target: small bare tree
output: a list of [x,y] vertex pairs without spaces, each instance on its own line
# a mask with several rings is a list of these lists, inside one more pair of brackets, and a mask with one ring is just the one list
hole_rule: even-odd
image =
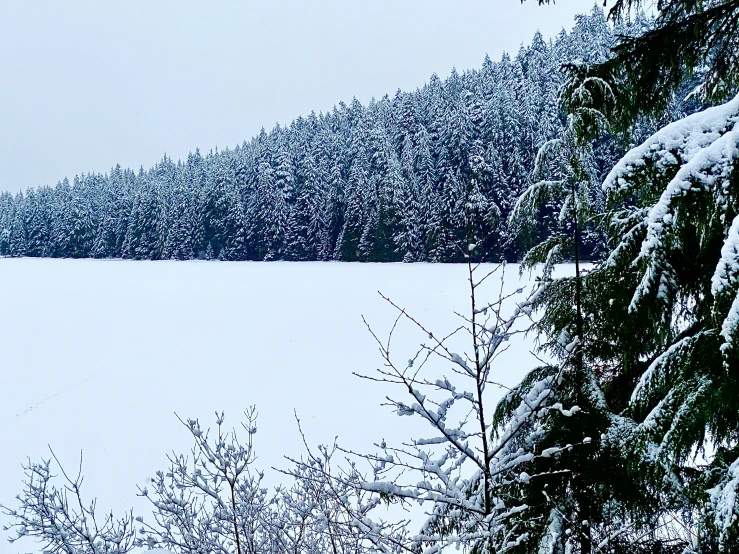
[[[430,434],[393,446],[381,441],[375,454],[358,453],[338,448],[352,460],[369,462],[368,473],[338,471],[321,477],[343,487],[355,487],[355,500],[365,491],[375,495],[355,505],[364,509],[353,518],[373,541],[374,550],[385,552],[438,552],[449,546],[471,548],[486,552],[504,552],[527,541],[526,520],[518,516],[528,509],[523,495],[512,494],[516,483],[526,483],[540,476],[528,474],[521,468],[538,457],[550,457],[574,447],[570,444],[537,453],[535,437],[541,430],[539,419],[552,410],[568,417],[579,411],[577,406],[567,408],[554,401],[553,391],[561,379],[563,366],[553,367],[523,391],[509,390],[506,401],[517,403],[512,417],[500,418],[494,415],[494,401],[485,391],[490,386],[507,388],[494,378],[493,370],[501,355],[509,348],[511,339],[530,330],[532,323],[530,314],[538,289],[525,297],[522,288],[507,294],[504,289],[505,264],[482,273],[484,266],[471,260],[475,245],[471,243],[466,250],[470,303],[469,315],[458,314],[462,323],[446,335],[438,335],[386,296],[380,295],[398,313],[386,340],[381,340],[365,320],[367,327],[376,341],[384,363],[375,375],[357,375],[364,379],[397,386],[406,393],[406,400],[388,396],[388,404],[399,416],[418,417],[427,424]],[[427,507],[428,520],[418,533],[412,534],[370,519],[369,512],[378,505],[379,501],[406,503],[415,502]],[[428,338],[408,361],[399,362],[393,350],[393,337],[401,321],[408,322]],[[497,275],[501,284],[492,303],[479,304],[478,297],[481,285]],[[459,333],[466,334],[470,342],[469,352],[461,355],[450,345]],[[296,473],[306,468],[306,461],[296,461]],[[432,361],[440,362],[449,370],[440,372]],[[562,345],[573,352],[575,344]]]
[[302,459],[287,458],[292,464],[289,470],[278,470],[294,479],[293,487],[281,491],[279,498],[279,524],[274,527],[280,532],[280,538],[275,542],[281,547],[280,551],[295,554],[359,554],[377,551],[386,552],[398,550],[407,532],[406,521],[371,521],[368,516],[382,501],[377,496],[362,487],[367,477],[359,471],[354,461],[342,456],[339,464],[335,458],[342,453],[335,442],[332,446],[318,446],[315,450],[309,447],[299,421],[296,417],[306,453]]
[[256,458],[253,441],[256,430],[256,411],[252,408],[245,412],[246,443],[242,443],[235,432],[224,430],[224,414],[216,414],[216,430],[203,429],[197,420],[180,420],[195,440],[190,456],[174,453],[168,456],[170,464],[166,471],[158,471],[147,486],[139,488],[139,495],[152,504],[151,522],[129,514],[118,520],[110,513],[99,526],[95,502],[85,508],[81,493],[81,465],[76,479],[71,479],[61,470],[68,484],[61,490],[54,487],[50,461],[28,465],[26,488],[18,498],[22,506],[16,510],[3,507],[3,512],[16,520],[6,530],[15,529],[11,542],[25,537],[35,538],[45,545],[45,552],[73,554],[125,554],[136,548],[161,548],[177,554],[363,554],[375,550],[374,544],[381,535],[385,544],[405,523],[368,526],[363,516],[380,502],[360,486],[364,479],[350,464],[348,470],[342,469],[342,480],[333,479],[332,457],[337,450],[320,447],[315,452],[306,446],[308,454],[305,463],[295,461],[296,469],[288,473],[295,479],[289,486],[279,486],[271,490],[262,485],[263,473],[253,468]]

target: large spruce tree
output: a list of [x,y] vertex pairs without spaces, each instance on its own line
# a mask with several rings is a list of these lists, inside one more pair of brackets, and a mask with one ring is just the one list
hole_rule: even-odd
[[[669,0],[660,3],[654,23],[646,32],[620,38],[609,59],[574,72],[571,79],[595,79],[611,88],[616,100],[610,123],[628,143],[643,135],[644,121],[666,120],[681,110],[696,111],[640,139],[603,179],[606,206],[600,219],[607,239],[606,254],[581,280],[579,296],[566,288],[567,278],[542,296],[542,329],[551,342],[573,328],[571,312],[582,310],[579,351],[595,379],[593,389],[601,392],[607,424],[592,455],[603,467],[589,490],[603,517],[602,545],[614,552],[733,552],[739,549],[737,490],[739,486],[739,413],[737,341],[739,315],[739,100],[737,96],[739,47],[739,2],[731,1],[700,2]],[[640,1],[618,0],[609,13],[615,21],[628,17]],[[589,541],[574,540],[573,547],[584,553],[594,546]],[[583,487],[573,481],[572,497],[575,502]],[[548,539],[554,553],[565,544]]]

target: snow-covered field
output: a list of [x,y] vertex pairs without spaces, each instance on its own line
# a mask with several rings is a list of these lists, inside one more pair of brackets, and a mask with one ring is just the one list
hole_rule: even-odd
[[[82,450],[85,479],[83,491],[99,498],[99,507],[120,512],[129,507],[146,507],[136,499],[137,486],[166,464],[166,453],[189,451],[189,435],[173,415],[196,418],[211,426],[215,410],[226,412],[226,422],[236,425],[243,410],[254,403],[259,411],[259,429],[256,438],[260,466],[267,470],[267,481],[274,483],[281,477],[269,468],[286,466],[283,455],[300,455],[302,447],[293,412],[297,411],[310,443],[330,442],[336,434],[343,445],[365,451],[382,438],[394,443],[413,435],[412,418],[399,418],[379,405],[391,389],[353,377],[352,372],[370,373],[383,362],[360,316],[364,315],[380,337],[386,337],[396,313],[376,292],[380,290],[417,317],[438,336],[457,327],[461,321],[452,313],[470,310],[466,267],[461,265],[308,263],[148,262],[80,260],[0,259],[0,452],[0,503],[13,506],[22,486],[22,461],[48,456],[50,444],[65,466],[76,469]],[[536,362],[528,351],[532,340],[514,344],[500,360],[495,380],[512,385]],[[400,361],[411,357],[425,337],[404,324],[395,336],[395,351]],[[0,530],[0,554],[34,549],[32,542],[9,546]],[[506,290],[522,287],[516,266],[506,268]],[[488,294],[496,294],[499,281],[493,278]]]

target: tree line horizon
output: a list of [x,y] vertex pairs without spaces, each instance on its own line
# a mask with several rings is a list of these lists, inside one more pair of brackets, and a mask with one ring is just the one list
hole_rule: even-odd
[[[483,247],[492,261],[519,261],[529,243],[546,235],[557,213],[543,209],[540,228],[524,239],[505,224],[514,204],[529,182],[529,171],[540,145],[561,133],[565,120],[556,103],[564,77],[558,67],[567,59],[591,63],[605,59],[618,34],[649,25],[644,15],[619,29],[609,24],[599,7],[587,15],[578,16],[572,30],[547,40],[539,33],[513,57],[505,53],[497,63],[486,56],[481,68],[460,73],[454,69],[445,81],[434,74],[423,87],[361,104],[356,98],[325,113],[298,117],[290,126],[277,126],[236,147],[202,155],[198,149],[177,163],[166,155],[150,170],[115,167],[107,174],[88,173],[13,195],[0,193],[0,256],[23,257],[161,259],[398,261],[461,262],[464,258],[458,246],[472,239]],[[620,157],[625,146],[607,137],[597,142],[596,157],[602,175]],[[583,258],[591,258],[599,240],[595,236],[583,246]],[[676,106],[674,117],[680,117],[685,106]]]

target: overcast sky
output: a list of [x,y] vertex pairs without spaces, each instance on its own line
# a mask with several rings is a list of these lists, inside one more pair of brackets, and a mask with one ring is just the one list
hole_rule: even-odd
[[505,51],[515,53],[538,29],[547,37],[572,26],[573,15],[591,10],[593,0],[560,0],[556,5],[540,7],[532,0],[521,6],[518,0],[483,0],[263,1],[131,0],[111,2],[67,0],[63,2],[3,0],[0,9],[0,190],[14,191],[55,182],[82,172],[106,172],[117,163],[127,167],[150,167],[166,153],[176,160],[196,149],[232,147],[277,122],[288,124],[299,115],[331,109],[335,103],[357,97],[360,101],[422,86],[435,71],[443,79],[455,66],[459,71],[480,66],[486,52],[495,60]]

